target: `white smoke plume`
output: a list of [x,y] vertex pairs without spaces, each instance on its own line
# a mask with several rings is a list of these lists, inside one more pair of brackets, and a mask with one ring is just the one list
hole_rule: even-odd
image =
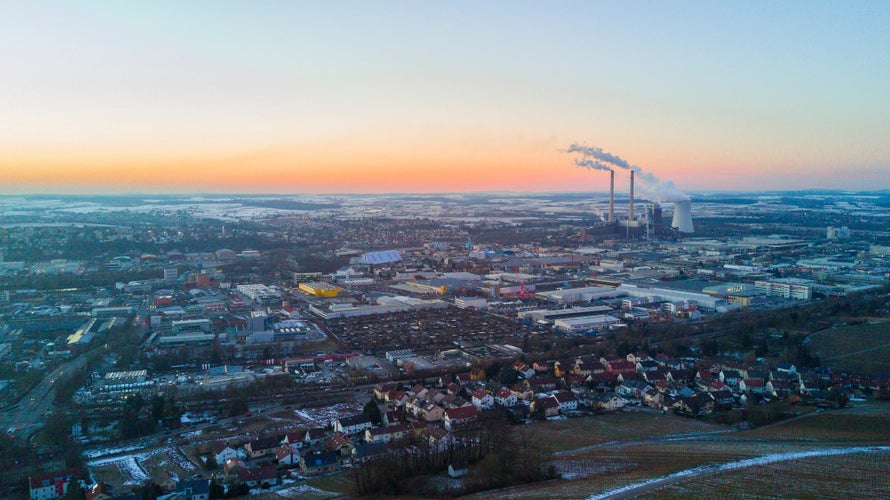
[[566,152],[581,154],[574,162],[577,166],[599,170],[610,170],[614,168],[635,171],[637,187],[644,196],[656,202],[669,202],[690,200],[689,196],[681,191],[669,180],[661,180],[656,176],[645,171],[639,166],[633,165],[618,156],[605,151],[601,148],[574,143],[569,146]]

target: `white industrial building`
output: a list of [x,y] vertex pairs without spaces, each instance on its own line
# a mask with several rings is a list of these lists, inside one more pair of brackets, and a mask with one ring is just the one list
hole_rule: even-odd
[[554,327],[558,330],[565,333],[582,333],[597,330],[603,330],[620,323],[619,319],[610,315],[597,315],[595,316],[589,316],[561,319],[554,321]]
[[769,296],[775,296],[792,299],[805,300],[812,299],[813,281],[794,278],[787,278],[764,281],[755,281],[754,286],[756,292]]
[[589,287],[566,289],[536,293],[536,297],[553,302],[567,303],[572,303],[618,297],[626,295],[626,292],[610,287],[596,287]]
[[633,284],[622,284],[617,289],[627,295],[634,297],[655,297],[660,300],[672,302],[681,302],[694,301],[702,309],[714,311],[723,311],[729,308],[729,303],[724,299],[710,296],[704,293],[657,287],[651,287]]

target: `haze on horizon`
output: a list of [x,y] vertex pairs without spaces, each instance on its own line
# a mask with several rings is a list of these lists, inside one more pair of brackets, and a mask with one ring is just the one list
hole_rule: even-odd
[[890,2],[584,2],[479,2],[415,3],[342,1],[328,2],[3,2],[0,20],[0,61],[6,69],[0,83],[0,193],[285,193],[519,191],[604,191],[609,175],[576,167],[565,149],[572,143],[589,143],[615,153],[685,190],[843,189],[890,189],[890,98]]

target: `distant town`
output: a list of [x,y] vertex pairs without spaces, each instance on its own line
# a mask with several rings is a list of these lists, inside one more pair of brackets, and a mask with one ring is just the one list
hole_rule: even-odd
[[[660,203],[634,198],[632,184],[628,193],[390,195],[0,196],[0,466],[0,495],[12,498],[87,498],[201,499],[258,496],[266,498],[330,498],[411,493],[423,497],[452,497],[536,484],[569,488],[579,478],[598,478],[600,491],[587,484],[581,497],[634,484],[620,471],[643,468],[639,458],[571,459],[573,453],[600,453],[671,436],[753,435],[781,422],[861,410],[864,415],[890,416],[890,193],[821,192],[697,193],[689,200]],[[603,422],[616,429],[627,423],[645,431],[625,438],[621,431],[592,431]],[[816,443],[810,448],[769,448],[768,452],[822,453]],[[878,474],[887,463],[886,451],[863,469]],[[540,429],[562,429],[569,436],[563,444]],[[886,447],[887,434],[865,440]],[[719,460],[756,458],[755,452]],[[663,477],[681,470],[655,468]],[[556,496],[579,497],[568,488]]]

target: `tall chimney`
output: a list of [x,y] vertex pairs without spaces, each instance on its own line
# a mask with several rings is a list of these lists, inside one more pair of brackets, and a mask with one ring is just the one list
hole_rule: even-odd
[[609,219],[608,217],[609,222],[615,221],[614,216],[614,170],[610,170],[610,187],[609,210]]
[[632,221],[634,217],[634,172],[632,169],[630,172],[630,195],[629,216],[627,220]]

